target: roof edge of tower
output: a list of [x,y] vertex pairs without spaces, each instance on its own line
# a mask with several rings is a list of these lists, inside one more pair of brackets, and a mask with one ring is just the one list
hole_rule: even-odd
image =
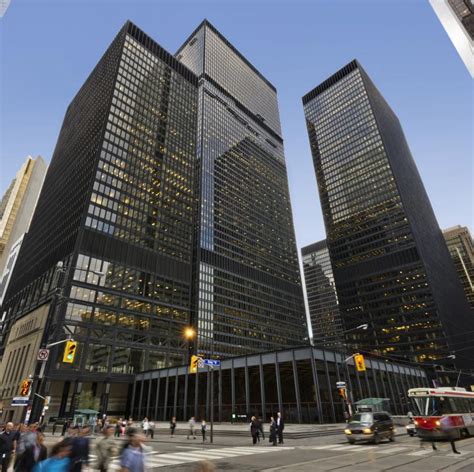
[[327,249],[327,240],[325,239],[320,241],[319,241],[306,246],[301,248],[301,252],[302,256],[313,253],[313,252],[324,249]]
[[323,92],[332,86],[344,77],[355,70],[361,67],[360,63],[355,59],[354,59],[313,89],[302,97],[303,106],[305,105],[310,101]]
[[184,64],[177,60],[175,56],[169,52],[158,43],[150,36],[139,27],[131,21],[127,20],[121,30],[130,35],[152,53],[158,56],[167,64],[191,83],[197,86],[198,80],[196,75],[188,68]]
[[182,50],[192,39],[196,34],[203,26],[207,26],[212,31],[219,36],[219,37],[233,52],[237,54],[239,58],[243,60],[245,64],[249,66],[275,93],[278,93],[276,88],[254,65],[232,44],[206,17],[193,31],[183,43],[177,51],[176,50],[175,56],[178,56]]

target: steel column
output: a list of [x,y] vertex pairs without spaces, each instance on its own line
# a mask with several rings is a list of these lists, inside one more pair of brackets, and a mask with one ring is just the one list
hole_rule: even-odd
[[298,422],[300,425],[302,421],[301,406],[301,402],[299,384],[298,374],[296,361],[295,356],[295,352],[296,351],[292,350],[292,357],[293,355],[292,363],[294,380],[294,384],[296,400],[297,408]]
[[167,372],[165,386],[165,392],[163,406],[164,406],[163,413],[163,421],[166,421],[167,417],[168,400],[169,380],[169,369]]
[[262,361],[262,357],[260,354],[259,359],[259,366],[260,388],[261,397],[262,413],[262,420],[264,421],[266,417],[266,409],[265,390],[264,373]]
[[179,380],[178,373],[178,368],[176,368],[175,384],[174,397],[173,414],[172,416],[176,417],[177,413],[177,407],[178,389],[178,384]]
[[321,401],[320,388],[319,381],[317,373],[316,362],[314,354],[314,349],[311,345],[310,350],[310,356],[312,375],[313,379],[313,383],[315,398],[316,405],[318,413],[318,421],[321,425],[323,422],[323,414]]
[[219,365],[219,369],[218,386],[218,421],[222,423],[222,370],[221,365]]
[[333,422],[336,423],[337,420],[335,411],[333,395],[332,394],[332,388],[331,388],[329,372],[328,367],[326,356],[326,350],[322,349],[324,361],[325,370],[328,388],[329,395],[330,399],[332,415]]
[[232,414],[236,413],[235,396],[235,374],[234,363],[234,359],[232,359],[231,362],[231,392],[232,410]]
[[276,352],[275,355],[275,372],[277,388],[277,392],[279,409],[280,412],[283,413],[282,410],[282,397],[281,384],[280,371],[278,357],[278,352]]
[[249,378],[247,361],[247,357],[245,357],[244,375],[245,381],[245,393],[246,401],[245,399],[246,405],[246,414],[251,416],[250,413],[250,401],[249,382]]
[[186,368],[185,375],[184,397],[183,414],[183,421],[186,421],[188,396],[188,385],[189,377],[188,368]]
[[158,419],[159,417],[159,397],[160,389],[161,377],[161,373],[162,372],[158,371],[157,384],[156,396],[155,401],[155,418]]
[[149,412],[151,396],[152,386],[152,375],[150,372],[149,385],[147,397],[147,401],[146,408],[145,413],[146,411],[146,417],[149,417]]

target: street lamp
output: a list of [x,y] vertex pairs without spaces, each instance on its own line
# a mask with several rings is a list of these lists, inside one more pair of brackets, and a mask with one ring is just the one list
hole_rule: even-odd
[[[211,397],[210,404],[210,443],[213,443],[213,434],[214,412],[214,382],[213,380],[214,366],[210,365],[210,383],[211,381],[210,392]],[[197,331],[192,327],[186,327],[184,330],[184,336],[188,341],[192,341],[193,339],[197,337]],[[207,336],[200,333],[199,336],[200,337],[211,340],[211,358],[214,357],[214,337]]]

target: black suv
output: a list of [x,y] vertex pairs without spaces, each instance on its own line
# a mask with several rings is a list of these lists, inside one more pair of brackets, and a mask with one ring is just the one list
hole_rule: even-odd
[[388,412],[364,412],[362,413],[357,413],[351,417],[344,431],[349,442],[349,443],[353,444],[357,441],[371,441],[375,444],[379,443],[381,439],[387,438],[391,441],[394,441],[395,429],[393,421]]

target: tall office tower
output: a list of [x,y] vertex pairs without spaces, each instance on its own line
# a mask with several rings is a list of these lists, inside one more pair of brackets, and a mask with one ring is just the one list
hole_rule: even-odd
[[[0,306],[2,305],[13,271],[25,233],[28,231],[47,170],[47,165],[40,155],[35,160],[29,155],[5,193],[0,203]],[[2,343],[2,330],[0,326],[0,346]]]
[[[182,328],[189,323],[190,311],[194,192],[193,188],[196,134],[197,80],[195,75],[130,22],[127,21],[68,107],[51,163],[30,229],[24,241],[6,298],[8,340],[5,349],[6,371],[0,373],[0,385],[10,395],[18,388],[16,371],[9,372],[8,366],[36,351],[40,341],[33,337],[25,352],[29,339],[17,347],[17,326],[24,325],[27,317],[33,318],[31,325],[38,327],[48,313],[45,338],[56,341],[71,336],[79,342],[74,363],[62,363],[63,345],[53,349],[48,378],[61,384],[53,394],[53,408],[61,416],[73,409],[81,389],[87,389],[104,401],[109,395],[117,401],[126,397],[129,382],[135,372],[184,362],[187,353],[182,340]],[[59,294],[54,296],[55,285],[59,285]],[[63,268],[58,270],[57,262],[62,260]],[[109,406],[109,412],[117,408],[115,403]]]
[[303,97],[303,103],[326,229],[328,243],[344,329],[348,331],[363,323],[369,323],[367,331],[357,330],[346,334],[346,343],[356,349],[397,357],[401,356],[420,362],[445,358],[454,352],[459,366],[472,368],[474,320],[428,198],[398,119],[358,62],[352,61]]
[[474,53],[474,0],[430,0],[430,4],[435,12],[449,37],[472,77],[474,77],[474,62],[472,58]]
[[451,255],[465,293],[471,307],[474,311],[474,243],[468,228],[458,225],[444,230],[443,234],[447,244],[448,249]]
[[20,237],[28,230],[44,179],[47,169],[47,165],[40,155],[35,160],[30,156],[28,156],[3,196],[0,202],[0,275],[2,274],[11,248]]
[[331,262],[327,245],[326,239],[312,244],[301,249],[306,292],[313,336],[313,340],[316,345],[337,346],[343,341],[342,324],[340,317],[338,301]]
[[307,334],[303,299],[298,262],[276,92],[275,87],[252,66],[206,19],[197,28],[178,51],[176,57],[196,74],[199,80],[198,141],[197,147],[199,208],[195,265],[194,323],[199,333],[198,348],[200,352],[212,352],[224,356],[300,344]]

